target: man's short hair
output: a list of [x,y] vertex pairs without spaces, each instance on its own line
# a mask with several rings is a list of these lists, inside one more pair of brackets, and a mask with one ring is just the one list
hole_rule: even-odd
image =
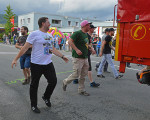
[[28,27],[24,26],[21,27],[25,28],[23,29],[27,31],[28,34]]
[[106,32],[104,33],[109,32],[109,28],[106,28],[105,31]]
[[40,29],[42,27],[42,23],[45,23],[47,21],[45,20],[49,18],[46,17],[41,17],[40,19],[39,17],[38,24]]

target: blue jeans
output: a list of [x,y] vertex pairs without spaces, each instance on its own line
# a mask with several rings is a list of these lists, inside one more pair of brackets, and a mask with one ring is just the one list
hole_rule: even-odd
[[3,42],[5,45],[6,43],[6,39],[4,37]]
[[97,57],[99,56],[100,48],[97,47],[96,49]]
[[113,72],[115,79],[118,75],[118,73],[114,66],[113,60],[112,59],[112,55],[110,54],[103,54],[103,57],[100,65],[98,69],[97,75],[101,75],[102,73],[103,68],[106,62],[106,60],[109,64]]
[[11,44],[11,39],[9,39],[9,44]]
[[30,68],[30,63],[31,55],[24,54],[24,56],[23,54],[20,58],[20,65],[21,69],[28,68]]
[[14,46],[16,44],[16,40],[14,40]]
[[63,44],[63,49],[65,52],[65,44]]

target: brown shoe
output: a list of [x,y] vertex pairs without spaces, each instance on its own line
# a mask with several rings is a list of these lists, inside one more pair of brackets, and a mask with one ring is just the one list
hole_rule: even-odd
[[63,83],[63,87],[62,87],[64,91],[66,91],[67,85],[65,85],[64,81]]
[[27,84],[29,84],[31,80],[31,76],[29,76],[27,80]]
[[81,92],[78,94],[85,96],[90,96],[90,94],[85,91]]
[[29,79],[25,79],[23,83],[21,84],[24,85],[28,84],[27,80]]

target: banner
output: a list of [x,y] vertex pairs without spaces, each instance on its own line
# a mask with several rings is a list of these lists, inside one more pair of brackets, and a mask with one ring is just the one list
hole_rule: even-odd
[[13,28],[12,26],[11,30],[14,31],[14,16],[12,16],[12,18],[10,20],[11,24],[12,22]]

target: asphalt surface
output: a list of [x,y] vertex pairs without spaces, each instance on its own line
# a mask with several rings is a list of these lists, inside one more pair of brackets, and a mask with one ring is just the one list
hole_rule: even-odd
[[[61,59],[53,55],[52,59],[54,64],[57,75],[58,82],[51,99],[52,107],[50,108],[46,107],[45,103],[41,98],[45,90],[47,83],[46,79],[42,75],[40,82],[38,93],[38,106],[42,112],[40,114],[36,114],[32,112],[30,106],[29,89],[29,85],[22,86],[23,77],[23,73],[20,69],[19,61],[14,69],[11,68],[11,62],[19,51],[12,45],[8,45],[0,44],[0,120],[150,120],[150,87],[146,85],[140,85],[136,79],[135,73],[144,67],[138,66],[134,64],[131,64],[132,68],[127,68],[123,78],[115,80],[112,73],[103,73],[107,78],[100,78],[96,77],[95,64],[102,59],[99,57],[92,56],[93,77],[95,81],[101,84],[99,88],[94,88],[90,87],[88,78],[86,78],[85,87],[86,85],[86,90],[91,96],[82,96],[77,93],[77,89],[78,85],[72,83],[67,86],[67,90],[65,93],[62,89],[62,80],[69,76],[72,71],[72,66],[71,53],[62,51],[69,59],[69,63],[66,63]],[[115,61],[116,69],[118,69],[119,62]],[[111,71],[110,67],[108,71]]]

